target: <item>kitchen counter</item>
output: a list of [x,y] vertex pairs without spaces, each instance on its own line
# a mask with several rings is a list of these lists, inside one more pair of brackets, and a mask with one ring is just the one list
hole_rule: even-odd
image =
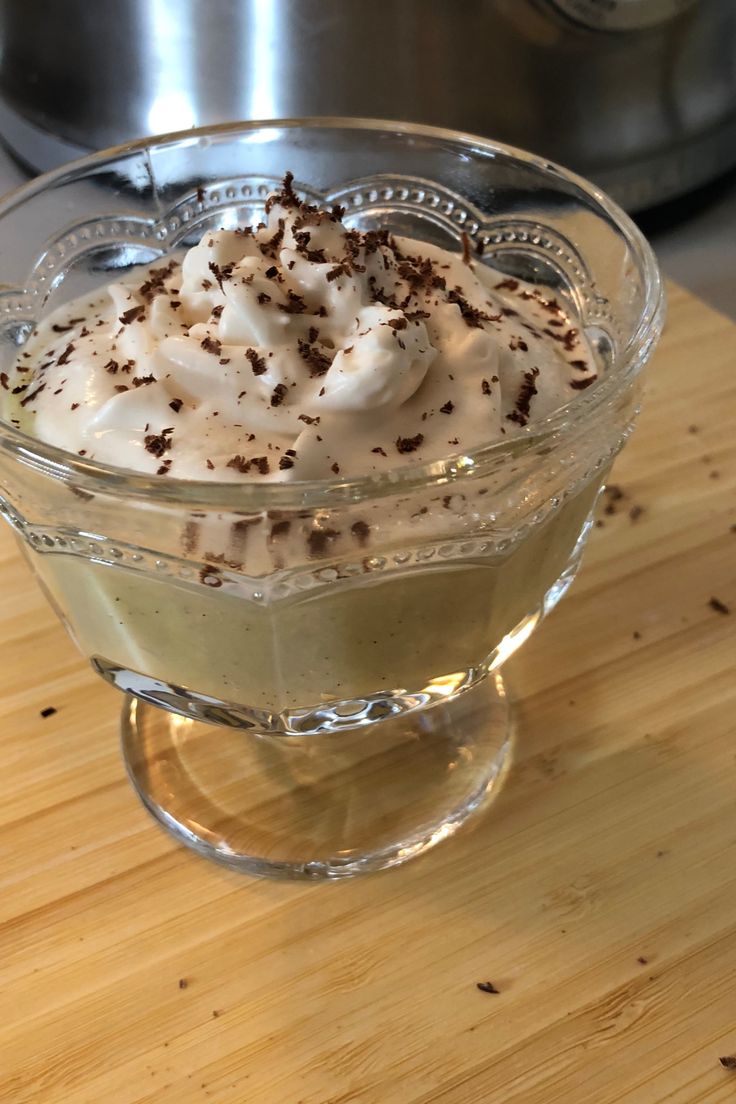
[[578,579],[565,600],[509,665],[509,682],[518,699],[518,732],[510,771],[496,800],[474,826],[403,868],[334,885],[257,881],[218,867],[179,847],[145,813],[127,782],[116,744],[120,696],[95,676],[65,636],[3,525],[0,536],[0,1104],[501,1104],[712,1104],[734,1100],[736,1052],[733,979],[736,973],[736,682],[736,378],[732,369],[736,325],[673,286],[669,326],[647,374],[647,401],[638,428],[613,469],[618,492],[604,499]]

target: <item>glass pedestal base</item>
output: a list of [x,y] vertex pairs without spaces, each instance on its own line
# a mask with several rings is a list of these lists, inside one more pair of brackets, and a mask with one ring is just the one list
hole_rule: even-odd
[[307,736],[277,736],[208,724],[172,714],[131,697],[126,698],[122,720],[122,748],[129,776],[145,807],[180,841],[206,857],[250,874],[288,878],[337,878],[394,866],[426,851],[451,835],[486,805],[497,790],[509,759],[512,732],[509,703],[501,676],[497,672],[453,700],[362,728]]

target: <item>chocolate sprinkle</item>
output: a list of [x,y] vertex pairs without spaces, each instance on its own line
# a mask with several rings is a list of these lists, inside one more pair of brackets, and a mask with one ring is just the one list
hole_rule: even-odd
[[232,263],[222,266],[218,265],[212,261],[207,264],[209,269],[215,277],[221,291],[223,291],[223,282],[231,279],[234,266]]
[[171,449],[172,443],[170,436],[174,429],[163,429],[160,434],[147,434],[144,438],[144,448],[155,457],[161,458],[167,450]]
[[484,379],[483,378],[481,386],[483,395],[489,395],[492,393],[490,384],[488,380]]
[[447,295],[447,301],[458,306],[462,317],[468,327],[473,328],[482,328],[483,322],[491,320],[490,316],[487,313],[472,306],[462,294],[457,289],[453,289]]
[[7,373],[3,371],[4,372],[0,372],[0,384],[5,391],[9,390],[9,378]]
[[221,343],[219,340],[207,335],[201,342],[201,347],[208,352],[219,357],[221,353],[222,347]]
[[45,383],[41,383],[35,390],[27,395],[20,401],[20,405],[24,407],[34,399],[39,394],[45,389],[46,385]]
[[287,304],[278,304],[278,309],[289,314],[297,314],[304,313],[307,309],[305,300],[302,296],[291,290],[287,290]]
[[169,407],[177,414],[179,412],[183,404],[183,400],[179,398],[175,398],[169,403]]
[[309,368],[311,377],[316,377],[324,375],[329,369],[331,365],[331,361],[327,355],[322,352],[313,345],[301,339],[297,341],[298,352]]
[[570,387],[575,390],[582,390],[587,388],[597,380],[596,374],[582,379],[570,380]]
[[423,442],[424,438],[423,434],[419,433],[412,437],[398,437],[396,441],[396,447],[399,453],[404,454],[413,452],[419,448]]
[[448,415],[452,413],[454,409],[454,403],[449,400],[440,407],[440,412]]
[[241,455],[239,454],[234,456],[229,460],[227,462],[226,467],[234,469],[243,474],[247,473],[249,470],[251,462]]
[[62,366],[67,363],[71,355],[75,348],[74,343],[69,343],[63,352],[59,357],[56,362],[58,366]]
[[246,357],[250,363],[252,368],[253,374],[257,376],[264,374],[267,370],[265,359],[257,354],[256,350],[252,348],[247,348],[245,354]]
[[507,415],[508,419],[516,422],[522,426],[526,425],[529,417],[531,400],[537,393],[535,381],[539,374],[539,369],[535,367],[529,371],[524,373],[523,381],[516,400],[516,409],[511,413]]
[[489,981],[476,983],[477,989],[485,993],[493,994],[497,995],[501,992]]
[[284,384],[279,383],[274,388],[270,400],[270,406],[275,407],[280,406],[283,402],[288,390]]
[[[129,309],[119,316],[119,320],[123,325],[127,325],[137,320],[142,320],[145,314],[145,305],[139,304]],[[60,360],[58,363],[62,363]]]

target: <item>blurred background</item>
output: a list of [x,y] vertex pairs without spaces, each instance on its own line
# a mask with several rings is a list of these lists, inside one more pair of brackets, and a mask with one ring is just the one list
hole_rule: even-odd
[[736,318],[736,0],[92,0],[0,0],[0,191],[84,153],[143,136],[225,121],[308,115],[359,115],[424,122],[469,131],[517,145],[562,163],[599,183],[633,214],[654,243],[667,274]]

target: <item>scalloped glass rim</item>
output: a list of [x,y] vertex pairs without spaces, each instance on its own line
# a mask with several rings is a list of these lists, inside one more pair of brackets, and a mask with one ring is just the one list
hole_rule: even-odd
[[646,290],[640,320],[618,355],[616,365],[600,383],[551,416],[520,431],[512,440],[491,443],[439,461],[398,467],[387,472],[346,480],[319,480],[264,484],[168,479],[156,479],[131,470],[79,459],[56,446],[46,444],[0,421],[0,447],[16,455],[21,463],[93,492],[118,492],[142,498],[157,497],[160,501],[235,510],[311,505],[373,498],[426,485],[447,483],[486,473],[533,448],[556,442],[612,399],[642,367],[663,329],[665,309],[664,290],[654,252],[631,219],[614,201],[589,181],[553,162],[508,145],[450,129],[387,120],[334,117],[301,118],[235,122],[176,132],[113,147],[74,161],[13,190],[0,204],[0,218],[29,198],[79,172],[134,152],[185,145],[213,135],[242,134],[257,130],[310,128],[369,130],[444,140],[478,149],[488,156],[504,155],[578,186],[617,226],[629,249],[639,260]]

